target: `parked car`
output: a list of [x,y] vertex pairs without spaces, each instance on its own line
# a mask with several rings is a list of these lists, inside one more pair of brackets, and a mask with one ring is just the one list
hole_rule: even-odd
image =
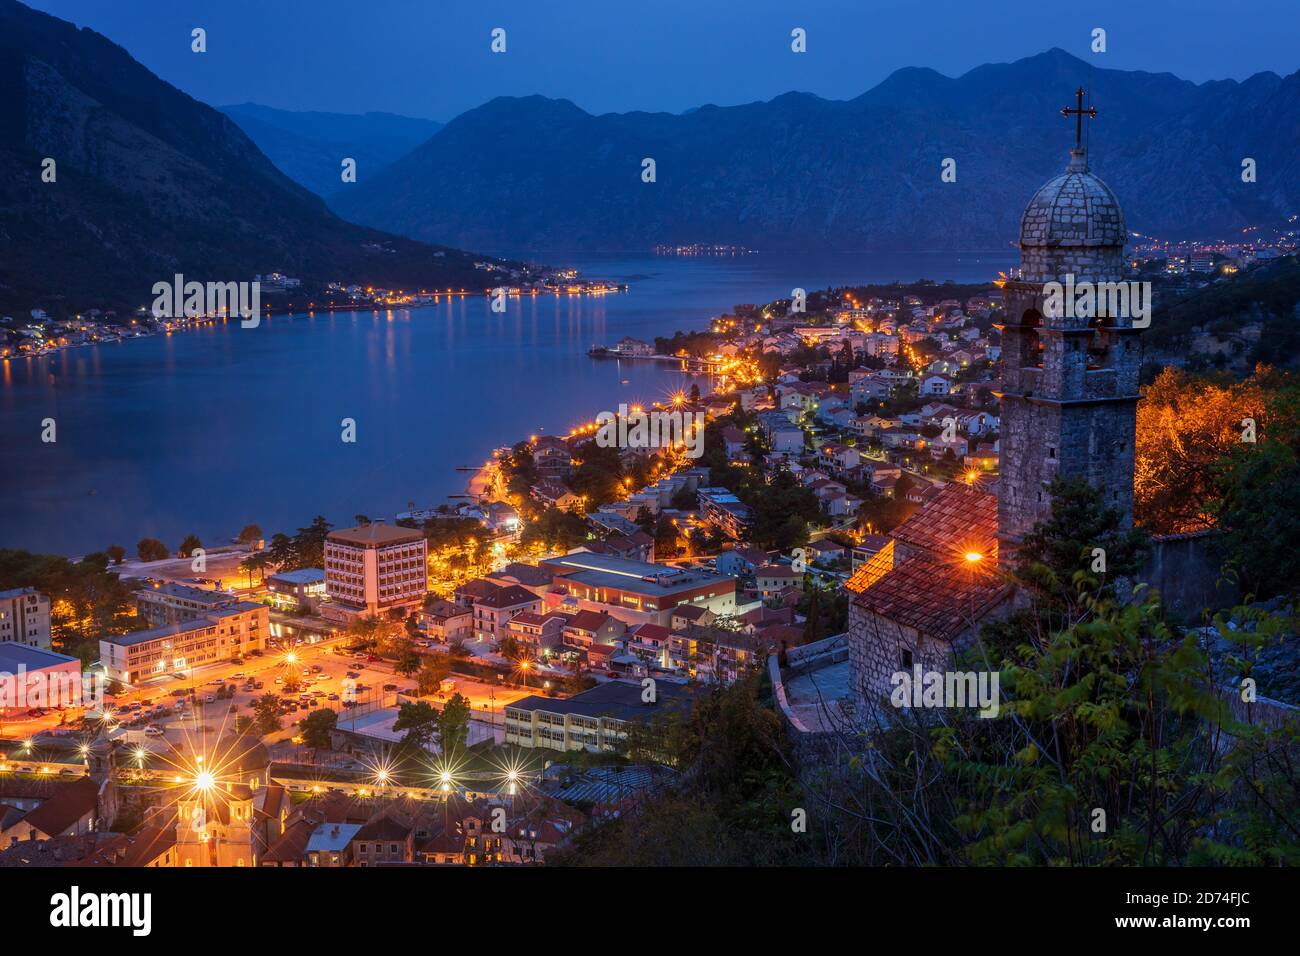
[[146,736],[155,737],[160,737],[165,736],[165,732],[162,728],[155,726],[149,726],[145,728],[144,732]]
[[394,683],[383,684],[383,690],[387,692],[392,692],[397,690],[399,686]]
[[340,699],[338,693],[331,693],[326,697],[330,701],[337,701]]
[[310,671],[318,673],[322,671],[323,669],[322,665],[318,664],[314,664],[310,666]]

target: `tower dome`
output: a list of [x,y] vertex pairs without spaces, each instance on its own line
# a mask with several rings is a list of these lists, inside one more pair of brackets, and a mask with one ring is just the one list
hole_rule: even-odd
[[1073,274],[1076,280],[1106,281],[1118,279],[1122,271],[1122,253],[1128,234],[1118,199],[1105,183],[1089,171],[1085,150],[1078,146],[1070,152],[1071,158],[1066,170],[1043,185],[1029,202],[1022,217],[1019,244],[1021,249],[1023,279],[1032,282],[1064,281],[1066,274]]

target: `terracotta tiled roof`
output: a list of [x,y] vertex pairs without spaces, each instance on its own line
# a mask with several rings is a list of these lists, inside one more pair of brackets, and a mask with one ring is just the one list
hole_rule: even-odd
[[906,521],[892,532],[891,537],[911,547],[925,549],[933,558],[943,563],[952,556],[973,548],[986,554],[995,547],[997,530],[997,496],[954,482],[947,485]]
[[566,626],[578,630],[595,632],[605,625],[609,619],[608,615],[596,611],[584,609],[578,612],[567,622]]
[[114,866],[138,868],[148,866],[177,844],[175,816],[161,824],[147,826],[129,836],[120,836],[101,845],[94,854],[83,859],[80,864],[86,866]]
[[50,797],[25,816],[23,822],[48,836],[59,836],[85,815],[94,813],[96,808],[99,785],[89,778],[82,778],[74,782],[67,783],[55,790]]
[[502,609],[537,602],[538,598],[536,594],[518,585],[509,585],[501,588],[497,588],[494,592],[476,600],[475,603],[489,608]]
[[264,863],[277,863],[300,862],[306,858],[306,847],[313,833],[320,821],[314,816],[304,816],[289,824],[283,833],[268,848],[262,858]]
[[943,640],[951,640],[980,618],[1006,595],[1009,589],[1005,583],[960,565],[941,563],[918,556],[906,560],[854,597],[854,604],[906,627],[914,628],[923,635]]

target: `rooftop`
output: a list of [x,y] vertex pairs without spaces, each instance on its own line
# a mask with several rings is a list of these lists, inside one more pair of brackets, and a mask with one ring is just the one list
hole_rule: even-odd
[[625,590],[651,596],[665,596],[675,594],[685,589],[715,583],[723,585],[733,584],[734,578],[696,569],[689,570],[588,552],[575,552],[561,557],[545,560],[542,565],[553,569],[560,575],[591,587]]
[[423,533],[417,530],[377,523],[353,528],[334,530],[327,535],[328,540],[365,547],[377,547],[419,541],[424,539]]
[[220,619],[227,616],[265,608],[265,605],[254,602],[241,601],[225,607],[211,609],[204,617],[194,620],[167,625],[157,628],[118,636],[102,637],[101,641],[125,647],[215,626]]
[[951,640],[970,627],[1003,598],[1009,589],[1004,582],[959,565],[942,563],[917,556],[904,561],[853,598],[854,603],[880,616],[934,638]]
[[642,703],[642,685],[638,682],[610,681],[566,699],[556,699],[535,695],[524,698],[506,706],[506,710],[524,711],[529,713],[540,711],[552,714],[609,717],[621,720],[633,720],[651,716],[659,706],[683,706],[690,702],[696,691],[689,685],[660,680],[656,682],[657,705]]
[[79,659],[15,642],[0,642],[0,672],[15,674],[20,666],[28,672],[63,664],[74,663]]
[[292,584],[306,585],[323,583],[325,577],[324,570],[320,568],[303,568],[295,570],[278,572],[269,576],[268,580],[281,581]]

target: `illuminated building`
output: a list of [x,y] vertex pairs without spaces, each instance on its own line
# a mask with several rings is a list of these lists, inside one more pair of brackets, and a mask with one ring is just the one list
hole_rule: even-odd
[[331,531],[324,546],[325,584],[328,601],[322,604],[320,612],[324,618],[346,622],[360,615],[372,615],[395,608],[413,609],[421,607],[427,592],[427,547],[425,538],[419,531],[376,523],[360,527]]

